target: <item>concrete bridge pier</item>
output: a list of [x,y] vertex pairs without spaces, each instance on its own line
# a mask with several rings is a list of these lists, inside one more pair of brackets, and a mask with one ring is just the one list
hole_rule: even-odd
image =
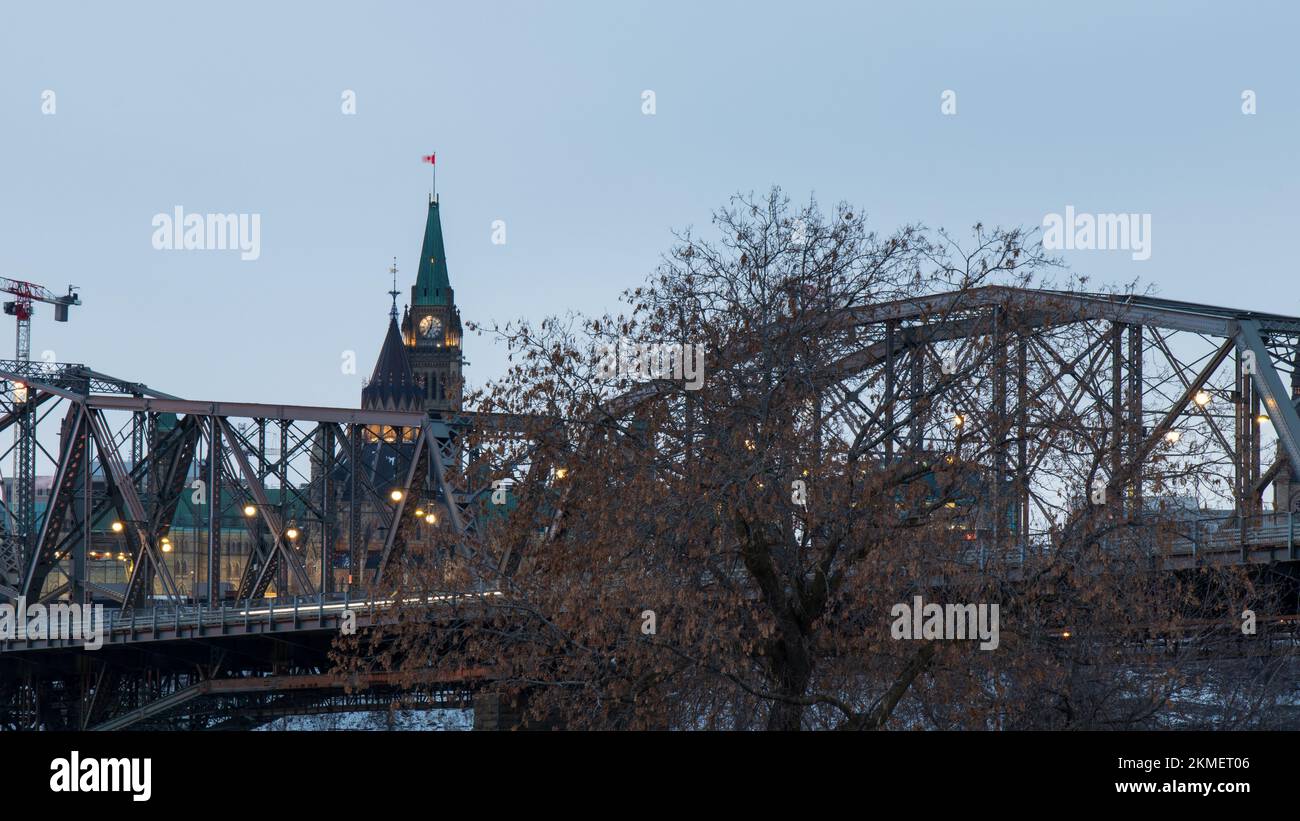
[[478,731],[496,731],[521,729],[522,705],[519,700],[499,692],[478,692],[473,697],[473,730]]
[[542,720],[525,721],[523,717],[528,700],[528,692],[513,696],[500,692],[478,692],[473,699],[473,730],[496,731],[521,730],[536,731],[559,730],[565,729],[561,721],[553,715]]

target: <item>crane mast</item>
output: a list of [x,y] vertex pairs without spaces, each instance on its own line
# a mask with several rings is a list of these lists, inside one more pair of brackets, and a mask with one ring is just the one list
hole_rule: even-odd
[[[35,410],[28,401],[28,386],[22,383],[14,383],[11,406],[16,417],[12,499],[3,499],[9,514],[6,521],[8,532],[0,540],[0,573],[12,568],[25,566],[35,534]],[[30,359],[31,321],[35,301],[54,305],[55,321],[67,322],[69,306],[82,304],[74,286],[69,285],[67,295],[58,295],[43,286],[22,280],[0,277],[0,291],[12,295],[12,299],[3,303],[4,313],[16,317],[15,371],[24,375],[30,373],[26,366]]]

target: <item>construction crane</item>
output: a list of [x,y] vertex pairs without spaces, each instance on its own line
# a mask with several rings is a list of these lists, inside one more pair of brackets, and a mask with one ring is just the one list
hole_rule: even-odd
[[4,303],[4,313],[17,318],[16,352],[15,357],[18,361],[27,362],[30,358],[30,322],[34,308],[33,303],[38,301],[53,304],[55,308],[55,321],[67,323],[69,306],[82,304],[73,286],[69,285],[67,295],[60,296],[41,285],[8,278],[0,277],[0,291],[13,295],[15,299]]
[[[0,536],[0,583],[16,580],[15,572],[26,566],[36,528],[34,488],[35,480],[35,410],[28,401],[28,387],[22,381],[13,384],[12,409],[16,422],[14,426],[15,446],[12,499],[0,489],[0,502],[8,513],[5,523],[9,532]],[[67,294],[61,296],[38,284],[0,277],[0,291],[13,295],[13,300],[4,302],[4,313],[15,317],[17,321],[15,363],[12,367],[21,374],[26,374],[25,364],[30,361],[30,328],[35,302],[54,304],[55,321],[68,322],[69,306],[82,304],[73,286],[69,285]]]

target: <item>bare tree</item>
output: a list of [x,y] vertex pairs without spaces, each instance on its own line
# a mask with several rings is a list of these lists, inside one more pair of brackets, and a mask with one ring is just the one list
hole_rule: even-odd
[[[966,241],[913,225],[880,237],[846,204],[825,215],[813,201],[797,210],[777,189],[764,197],[738,196],[715,216],[716,241],[685,231],[648,284],[626,294],[627,313],[593,318],[574,316],[493,328],[511,343],[513,365],[507,377],[472,399],[481,411],[529,415],[529,435],[508,440],[484,429],[470,439],[469,480],[516,477],[504,506],[482,497],[473,535],[444,538],[405,559],[406,588],[421,594],[487,589],[434,622],[416,612],[344,652],[345,666],[374,665],[418,671],[446,663],[488,668],[495,687],[525,697],[526,717],[571,727],[772,729],[922,727],[961,728],[1151,726],[1176,694],[1196,685],[1192,665],[1231,636],[1229,615],[1252,595],[1244,575],[1228,571],[1175,573],[1162,564],[1179,524],[1142,503],[1141,494],[1179,482],[1203,457],[1194,443],[1141,453],[1140,436],[1103,402],[1090,402],[1089,357],[1108,330],[1081,323],[1046,296],[1030,306],[1001,297],[1052,273],[1057,266],[1025,231],[975,227]],[[1001,611],[998,645],[897,637],[895,607],[923,602],[996,604]],[[672,360],[703,350],[703,376],[691,385],[685,373],[626,372],[627,352]]]

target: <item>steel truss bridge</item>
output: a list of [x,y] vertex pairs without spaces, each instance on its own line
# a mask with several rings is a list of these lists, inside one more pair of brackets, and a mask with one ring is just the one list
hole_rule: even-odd
[[[411,551],[470,551],[494,481],[530,488],[554,481],[542,460],[529,460],[529,442],[548,436],[580,449],[581,423],[472,412],[449,415],[182,399],[75,364],[0,361],[0,434],[14,441],[0,456],[4,495],[0,502],[0,604],[103,603],[107,608],[103,647],[87,651],[76,638],[0,638],[0,726],[37,728],[243,727],[283,715],[387,708],[403,687],[385,674],[348,682],[330,675],[329,653],[346,610],[364,627],[385,619],[401,559]],[[1162,559],[1172,569],[1217,563],[1277,565],[1300,559],[1299,414],[1300,318],[1136,296],[988,287],[849,309],[834,321],[851,324],[861,345],[838,363],[822,388],[824,406],[867,451],[883,461],[940,453],[977,451],[991,482],[969,552],[973,565],[1051,549],[1053,528],[1079,506],[1097,503],[1132,512],[1168,506],[1174,494],[1149,481],[1147,466],[1191,452],[1199,462],[1179,537]],[[471,662],[418,683],[426,705],[463,706],[492,671]],[[1064,417],[1092,435],[1070,445],[1089,456],[1093,472],[1069,482],[1047,470]],[[681,385],[651,381],[609,400],[605,415],[620,419],[679,390]],[[473,433],[518,441],[513,457],[494,462],[469,445]],[[496,595],[490,578],[449,598]],[[447,601],[428,601],[433,619]],[[1276,451],[1265,458],[1267,430]]]

